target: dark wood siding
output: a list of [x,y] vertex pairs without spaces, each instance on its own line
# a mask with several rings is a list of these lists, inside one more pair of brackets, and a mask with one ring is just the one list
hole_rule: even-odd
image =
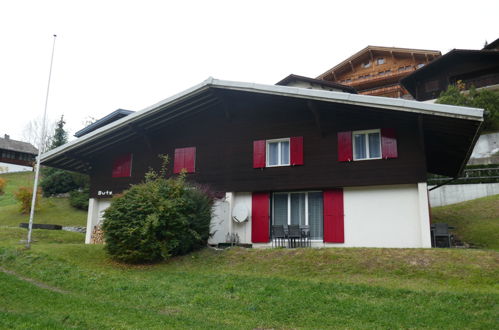
[[[351,106],[321,103],[315,105],[319,112],[320,119],[309,109],[305,100],[262,95],[251,96],[242,92],[222,106],[217,105],[191,116],[167,125],[153,132],[147,132],[148,144],[143,137],[132,139],[110,150],[106,150],[92,162],[91,183],[91,195],[98,198],[98,191],[112,191],[115,195],[131,184],[141,182],[149,166],[158,169],[160,162],[157,154],[168,154],[172,157],[175,148],[196,146],[196,173],[188,174],[189,180],[208,185],[215,191],[279,191],[309,189],[321,189],[350,186],[414,183],[426,180],[425,156],[421,147],[416,116],[411,114],[401,114],[393,111],[373,110]],[[386,160],[372,160],[352,162],[339,162],[337,154],[337,132],[371,129],[376,128],[394,128],[397,136],[398,158]],[[288,137],[303,136],[304,165],[257,169],[253,168],[253,141]],[[133,152],[132,178],[111,178],[112,157],[127,152]],[[170,173],[174,166],[170,161]]]

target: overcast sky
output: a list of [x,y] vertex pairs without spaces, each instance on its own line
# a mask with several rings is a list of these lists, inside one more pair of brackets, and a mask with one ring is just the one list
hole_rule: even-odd
[[315,77],[368,45],[401,47],[439,50],[445,53],[454,48],[477,49],[499,37],[499,1],[400,1],[255,1],[105,1],[49,1],[1,0],[0,5],[0,35],[2,44],[0,54],[0,135],[9,134],[15,139],[23,139],[23,129],[29,121],[42,117],[54,32],[57,37],[48,112],[51,122],[64,115],[71,134],[82,128],[86,117],[100,118],[118,108],[139,110],[203,81],[210,76],[220,79],[273,84],[291,73]]

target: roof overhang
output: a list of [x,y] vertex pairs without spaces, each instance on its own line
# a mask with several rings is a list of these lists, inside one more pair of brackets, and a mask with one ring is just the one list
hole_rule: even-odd
[[41,162],[46,165],[83,172],[87,171],[89,159],[103,150],[128,139],[133,135],[162,125],[190,113],[194,113],[221,103],[219,91],[237,91],[262,95],[272,95],[276,96],[330,103],[351,105],[371,109],[378,109],[394,111],[398,113],[406,113],[419,114],[433,117],[463,120],[471,123],[475,126],[479,126],[483,119],[483,113],[482,109],[427,103],[398,99],[301,88],[221,80],[210,78],[204,82],[137,112],[131,114],[50,151],[44,153],[41,157]]
[[456,68],[462,67],[464,63],[468,61],[475,63],[487,61],[493,64],[497,69],[499,58],[499,51],[491,50],[478,50],[454,49],[447,53],[413,72],[409,75],[400,80],[400,82],[415,98],[416,94],[417,84],[420,84],[439,75],[443,72],[452,72],[456,71]]

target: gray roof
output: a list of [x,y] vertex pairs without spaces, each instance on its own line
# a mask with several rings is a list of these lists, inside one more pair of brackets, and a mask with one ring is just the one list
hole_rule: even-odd
[[0,138],[0,149],[8,150],[18,152],[26,153],[36,155],[38,154],[38,149],[36,148],[31,144],[26,142],[14,140],[9,138],[7,134],[4,138]]
[[78,131],[73,135],[76,137],[80,137],[88,133],[108,124],[126,116],[134,112],[134,111],[122,109],[117,109],[104,117],[100,119]]

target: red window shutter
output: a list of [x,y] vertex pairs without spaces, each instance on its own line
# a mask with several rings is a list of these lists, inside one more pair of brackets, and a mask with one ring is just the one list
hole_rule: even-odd
[[343,132],[339,132],[337,133],[338,141],[338,161],[343,162],[348,161],[352,161],[353,159],[352,140],[352,136],[351,131],[347,131]]
[[184,168],[184,149],[182,148],[177,148],[179,149],[175,149],[174,160],[174,173],[177,174],[181,172],[182,168]]
[[128,154],[122,155],[116,158],[113,163],[112,173],[112,177],[114,178],[125,177],[130,177],[131,175],[132,157],[132,153]]
[[264,168],[266,165],[266,141],[264,140],[253,141],[253,167],[256,168]]
[[303,137],[291,137],[290,140],[290,155],[291,165],[302,165],[304,164],[303,155]]
[[179,148],[175,149],[174,162],[174,173],[177,174],[184,170],[188,173],[194,173],[195,171],[196,147],[189,147],[187,148]]
[[195,173],[195,166],[196,152],[196,148],[194,147],[190,147],[188,148],[184,148],[184,168],[186,169],[187,173]]
[[343,194],[343,189],[333,189],[331,190],[327,190],[323,192],[323,206],[324,228],[324,242],[329,243],[344,243],[344,217]]
[[382,158],[386,159],[393,158],[398,158],[397,143],[395,132],[395,129],[391,128],[384,128],[382,129],[381,130],[381,136],[382,154]]
[[252,224],[252,243],[265,243],[269,242],[270,238],[269,231],[269,217],[270,193],[252,193],[252,214],[251,218]]

